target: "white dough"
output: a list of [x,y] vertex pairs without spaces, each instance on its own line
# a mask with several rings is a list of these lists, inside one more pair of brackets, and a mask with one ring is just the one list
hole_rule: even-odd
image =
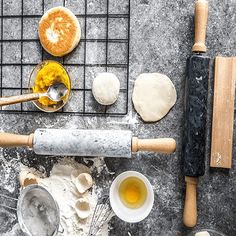
[[90,206],[89,202],[87,198],[81,197],[83,198],[80,198],[76,201],[75,208],[77,214],[79,218],[84,219],[88,217],[91,213]]
[[93,181],[91,175],[87,173],[83,173],[79,174],[77,178],[74,179],[74,182],[79,193],[82,194],[86,192],[86,191],[92,187],[93,183]]
[[93,95],[97,102],[103,105],[110,105],[114,103],[117,99],[119,94],[120,87],[120,83],[117,77],[112,73],[105,72],[103,73],[99,73],[95,79],[93,80],[92,91]]
[[31,184],[37,184],[38,182],[37,177],[33,174],[26,170],[25,171],[21,171],[19,175],[20,186],[21,185],[23,187],[25,187]]
[[177,97],[175,87],[171,81],[166,75],[158,73],[144,73],[139,75],[135,82],[134,89],[132,97],[133,103],[136,110],[140,115],[144,121],[150,122],[154,122],[159,120],[163,118],[167,114],[171,108],[175,104]]
[[203,232],[199,232],[194,235],[196,236],[210,236],[210,234],[206,231],[201,231]]

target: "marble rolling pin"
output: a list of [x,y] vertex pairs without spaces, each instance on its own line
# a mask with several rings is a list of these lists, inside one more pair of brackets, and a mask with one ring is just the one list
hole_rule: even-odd
[[132,152],[145,151],[150,151],[164,153],[173,153],[176,148],[176,144],[175,140],[171,138],[149,139],[139,139],[135,137],[132,137],[132,132],[123,130],[87,130],[47,129],[37,129],[34,134],[27,135],[23,135],[4,133],[0,133],[0,147],[8,147],[27,146],[33,149],[35,153],[41,155],[86,156],[97,157],[95,156],[110,157],[119,157],[130,158],[132,153]]
[[187,75],[185,83],[185,115],[184,126],[183,149],[182,155],[183,157],[183,169],[185,177],[186,186],[185,205],[184,203],[183,221],[186,227],[195,227],[197,220],[197,190],[198,176],[204,175],[205,169],[205,139],[207,115],[207,101],[208,93],[209,71],[209,65],[210,61],[209,57],[204,56],[203,53],[206,52],[205,39],[208,14],[208,2],[204,0],[198,0],[195,4],[195,42],[192,48],[193,55],[187,60]]

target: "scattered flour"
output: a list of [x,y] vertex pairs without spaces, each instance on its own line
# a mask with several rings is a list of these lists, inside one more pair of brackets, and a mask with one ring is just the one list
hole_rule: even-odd
[[[60,211],[60,219],[59,236],[87,236],[88,234],[92,217],[97,201],[97,196],[94,191],[94,187],[92,191],[88,191],[81,195],[77,190],[75,185],[73,181],[75,173],[79,175],[81,173],[90,173],[90,169],[87,167],[74,161],[72,158],[65,158],[60,160],[57,164],[55,164],[48,178],[41,173],[31,168],[21,165],[21,171],[24,171],[28,169],[32,173],[38,177],[38,184],[46,188],[52,195],[58,204]],[[78,217],[75,210],[75,201],[80,197],[85,197],[89,200],[91,212],[90,216],[86,219],[83,220]],[[108,236],[108,226],[109,225],[105,224],[99,235],[102,236]],[[100,168],[105,165],[104,164],[103,160],[101,160],[93,166]],[[98,189],[96,187],[96,192]]]
[[97,173],[97,176],[99,176],[104,169],[111,174],[115,174],[115,172],[110,172],[107,167],[104,160],[104,157],[98,157],[94,158],[86,158],[85,162],[91,160],[93,161],[93,166],[91,168],[92,171],[96,169]]
[[18,223],[16,224],[12,227],[12,228],[10,232],[2,233],[1,232],[1,236],[21,236],[22,234],[22,233],[19,223]]

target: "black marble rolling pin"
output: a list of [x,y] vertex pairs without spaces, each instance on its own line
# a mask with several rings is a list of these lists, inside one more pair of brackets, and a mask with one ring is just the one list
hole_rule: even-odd
[[37,129],[33,134],[27,135],[23,135],[4,133],[0,133],[0,147],[11,147],[26,146],[32,148],[36,154],[43,155],[72,156],[117,157],[131,158],[132,152],[145,151],[150,151],[164,153],[173,153],[176,148],[176,143],[174,139],[170,138],[148,139],[139,139],[136,137],[132,137],[132,132],[128,130],[89,130],[77,129],[73,130],[63,129]]
[[205,40],[208,14],[208,2],[204,0],[198,0],[195,4],[195,42],[192,49],[193,54],[187,61],[187,74],[185,88],[185,113],[183,145],[183,169],[185,177],[186,187],[186,191],[184,208],[183,219],[185,226],[190,227],[195,227],[197,220],[197,188],[198,176],[204,175],[205,169],[205,147],[207,102],[208,91],[209,71],[209,64],[210,60],[209,57],[204,56],[203,53],[206,52]]

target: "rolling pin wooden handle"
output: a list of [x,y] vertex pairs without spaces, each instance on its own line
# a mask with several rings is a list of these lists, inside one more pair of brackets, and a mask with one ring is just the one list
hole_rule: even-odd
[[197,221],[197,190],[198,178],[196,177],[191,177],[185,176],[186,188],[185,202],[184,206],[183,221],[184,225],[190,228],[194,227],[196,225]]
[[32,147],[33,145],[33,134],[27,135],[22,135],[6,133],[2,132],[1,134],[0,132],[0,147],[18,147],[23,146]]
[[195,4],[195,33],[194,46],[193,44],[192,51],[195,52],[206,52],[207,49],[205,44],[206,32],[208,17],[208,2],[205,0],[197,0]]
[[2,106],[14,104],[24,102],[35,100],[39,99],[40,95],[37,93],[33,93],[31,94],[24,94],[15,96],[5,97],[0,98],[0,106]]
[[155,152],[164,153],[168,153],[166,154],[173,153],[176,149],[176,143],[174,139],[170,138],[149,139],[138,139],[137,137],[133,137],[132,140],[132,152],[145,151]]

